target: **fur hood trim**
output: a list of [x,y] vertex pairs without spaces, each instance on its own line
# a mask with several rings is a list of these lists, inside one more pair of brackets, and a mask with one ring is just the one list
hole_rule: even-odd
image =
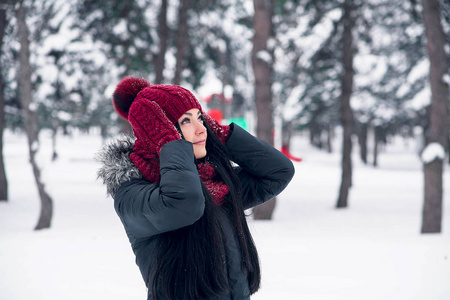
[[143,179],[142,174],[129,158],[129,156],[133,148],[135,139],[134,137],[127,135],[122,135],[106,143],[95,155],[95,160],[101,164],[101,166],[97,173],[97,179],[101,179],[104,185],[106,185],[108,195],[113,196],[121,185],[122,184],[133,179]]

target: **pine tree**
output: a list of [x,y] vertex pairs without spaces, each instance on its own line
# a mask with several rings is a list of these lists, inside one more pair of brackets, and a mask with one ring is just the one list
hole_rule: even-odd
[[169,29],[167,23],[167,16],[168,0],[162,0],[158,17],[158,35],[160,47],[159,52],[155,60],[155,84],[159,84],[163,83],[164,78],[163,73],[165,66],[165,56],[167,51],[167,47],[169,36]]
[[[444,77],[448,70],[448,63],[444,48],[445,43],[445,39],[442,27],[438,0],[423,0],[423,14],[425,27],[426,31],[428,55],[430,60],[430,81],[432,98],[429,117],[430,121],[429,139],[430,143],[435,143],[444,149],[448,149],[448,137],[449,93],[449,84],[444,81]],[[443,190],[443,157],[436,157],[431,161],[424,161],[424,200],[422,224],[422,233],[441,233]]]
[[3,151],[3,133],[5,126],[5,111],[4,113],[5,102],[4,87],[5,85],[2,72],[5,68],[1,67],[2,60],[3,46],[3,38],[5,34],[7,23],[6,11],[7,7],[7,0],[1,0],[0,3],[0,201],[8,201],[8,185],[6,173],[4,164]]
[[146,14],[154,14],[156,19],[155,8],[152,3],[143,3],[141,1],[92,0],[90,1],[79,1],[76,6],[77,18],[77,23],[73,26],[80,30],[80,40],[84,35],[89,34],[93,40],[104,44],[104,52],[108,58],[114,61],[116,65],[120,67],[120,77],[128,75],[137,75],[146,77],[152,74],[154,58],[157,54],[154,44],[157,29],[150,24],[151,18]]
[[[254,94],[258,121],[257,119],[256,133],[259,138],[273,145],[273,115],[272,92],[271,90],[272,84],[273,53],[273,48],[271,47],[270,40],[273,35],[272,19],[275,1],[253,0],[255,12],[253,23],[255,33],[253,38],[252,63],[255,81],[254,86]],[[257,207],[255,207],[253,211],[255,219],[271,219],[275,205],[275,199],[272,199]]]
[[28,139],[29,155],[41,202],[41,209],[39,219],[35,229],[38,230],[50,227],[53,213],[53,201],[46,191],[41,178],[41,171],[36,160],[36,155],[39,148],[39,139],[38,137],[39,129],[36,111],[36,104],[33,100],[32,81],[31,82],[32,71],[30,62],[29,31],[26,21],[26,9],[22,0],[19,3],[16,13],[18,38],[20,43],[19,60],[19,83],[20,99],[25,115],[25,128]]
[[343,127],[343,138],[342,161],[342,176],[338,199],[336,207],[339,208],[343,208],[348,206],[348,200],[349,190],[352,185],[352,162],[351,158],[352,148],[352,138],[354,121],[352,109],[350,105],[350,99],[352,95],[354,75],[353,62],[353,51],[354,44],[352,35],[355,22],[355,4],[353,0],[345,0],[343,7],[343,23],[344,21],[343,37],[342,62],[344,70],[342,77],[341,109],[341,119]]

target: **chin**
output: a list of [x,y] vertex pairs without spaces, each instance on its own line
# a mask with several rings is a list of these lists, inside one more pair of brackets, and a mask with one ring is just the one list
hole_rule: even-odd
[[206,149],[202,149],[198,151],[194,151],[194,155],[196,159],[201,159],[205,157],[207,153]]

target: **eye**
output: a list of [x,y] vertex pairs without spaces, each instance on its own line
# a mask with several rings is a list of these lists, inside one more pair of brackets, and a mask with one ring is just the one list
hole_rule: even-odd
[[191,121],[190,120],[187,116],[186,118],[182,119],[180,123],[180,125],[187,124]]
[[198,121],[203,122],[204,121],[204,117],[203,114],[199,115],[198,120]]

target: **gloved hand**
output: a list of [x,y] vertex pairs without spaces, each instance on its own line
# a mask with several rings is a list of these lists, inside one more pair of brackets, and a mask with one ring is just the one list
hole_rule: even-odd
[[230,127],[227,125],[222,125],[217,122],[217,121],[207,114],[206,113],[203,115],[205,121],[211,129],[223,144],[227,141],[229,134]]
[[170,141],[176,140],[181,138],[173,123],[166,116],[160,106],[156,103],[147,99],[139,98],[134,101],[129,111],[128,120],[132,124],[134,134],[137,138],[133,148],[133,152],[129,155],[130,159],[138,168],[142,173],[145,179],[154,182],[159,181],[160,177],[159,156],[161,148]]

